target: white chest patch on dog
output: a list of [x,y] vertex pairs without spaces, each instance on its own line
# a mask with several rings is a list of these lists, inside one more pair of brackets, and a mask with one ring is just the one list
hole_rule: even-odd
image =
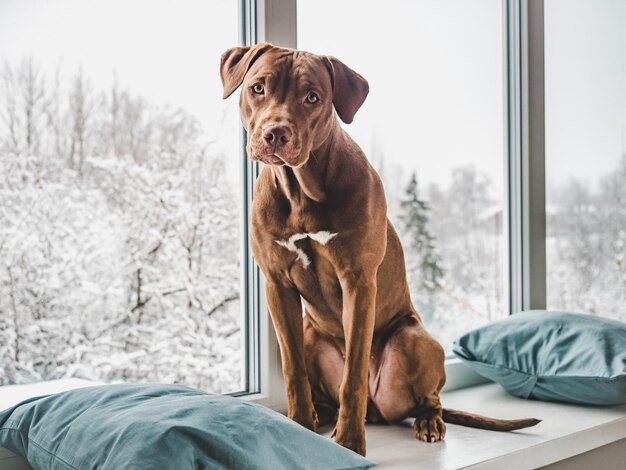
[[297,254],[297,260],[301,260],[305,269],[310,265],[310,260],[306,253],[300,248],[296,246],[296,242],[305,238],[309,238],[323,245],[325,245],[338,234],[325,231],[320,231],[313,233],[302,233],[293,235],[287,240],[275,240],[276,243],[290,251]]

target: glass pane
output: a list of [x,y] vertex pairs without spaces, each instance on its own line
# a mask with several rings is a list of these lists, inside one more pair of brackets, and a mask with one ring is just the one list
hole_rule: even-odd
[[220,53],[238,43],[238,3],[233,0],[202,2],[187,0],[132,1],[116,0],[80,1],[11,0],[0,3],[0,233],[0,384],[75,377],[103,381],[151,381],[180,383],[214,392],[240,391],[245,383],[240,294],[240,211],[241,179],[237,100],[223,102],[219,71]]
[[370,83],[370,94],[355,120],[346,130],[361,146],[384,182],[391,221],[400,233],[404,247],[412,300],[431,332],[449,349],[452,340],[467,330],[509,314],[504,287],[505,244],[502,222],[503,207],[504,117],[502,1],[419,0],[362,1],[298,0],[298,48],[318,53],[333,55],[364,76]]
[[547,0],[545,7],[546,130],[547,228],[547,303],[549,308],[585,312],[626,321],[626,184],[626,0]]

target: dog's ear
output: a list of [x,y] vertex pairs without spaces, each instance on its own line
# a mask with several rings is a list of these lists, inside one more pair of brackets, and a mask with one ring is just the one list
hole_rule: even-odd
[[368,82],[360,75],[335,58],[329,56],[324,58],[324,62],[330,73],[333,90],[333,104],[339,116],[343,122],[350,124],[353,120],[356,113],[367,97],[369,90]]
[[256,59],[273,46],[268,43],[263,43],[252,46],[240,47],[235,47],[227,50],[221,55],[220,73],[223,86],[223,99],[228,98],[242,83],[245,75]]

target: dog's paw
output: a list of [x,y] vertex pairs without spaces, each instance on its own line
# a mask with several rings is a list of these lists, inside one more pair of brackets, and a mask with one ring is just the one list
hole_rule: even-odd
[[413,428],[417,439],[424,442],[435,442],[445,439],[446,426],[442,418],[438,412],[433,410],[434,411],[427,411],[420,414],[414,421]]
[[366,445],[364,429],[357,431],[340,431],[337,426],[331,435],[334,439],[336,443],[357,453],[363,456],[366,456]]

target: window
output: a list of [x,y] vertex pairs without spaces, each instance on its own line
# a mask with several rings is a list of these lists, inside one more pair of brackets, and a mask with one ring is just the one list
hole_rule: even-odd
[[[546,159],[543,153],[543,3],[514,0],[353,0],[135,1],[109,0],[49,2],[6,0],[0,7],[0,384],[75,377],[106,381],[145,380],[182,383],[214,392],[261,393],[261,402],[280,408],[284,403],[277,346],[264,304],[263,281],[247,247],[247,212],[258,167],[243,156],[236,97],[222,102],[218,70],[219,54],[238,43],[269,42],[335,56],[368,78],[372,91],[353,124],[345,127],[363,149],[385,182],[390,217],[403,239],[412,298],[431,332],[449,349],[453,337],[522,308],[544,307],[554,308],[587,311],[625,320],[622,306],[626,298],[626,104],[626,1],[545,0],[545,57]],[[450,381],[462,385],[463,373],[455,368]],[[548,182],[544,204],[543,166]]]
[[[453,339],[470,329],[508,315],[506,284],[507,242],[502,229],[505,201],[504,50],[503,1],[423,0],[359,1],[299,0],[297,14],[298,48],[337,57],[369,80],[370,93],[354,122],[345,129],[360,145],[383,179],[389,208],[389,215],[403,242],[412,300],[431,332],[449,349]],[[323,24],[324,34],[318,34]]]
[[592,313],[626,321],[626,169],[626,0],[595,2],[588,0],[547,0],[545,4],[546,120],[546,149],[547,303],[549,308]]
[[200,2],[187,0],[132,1],[115,0],[47,2],[42,0],[16,1],[1,2],[0,16],[0,288],[0,384],[74,377],[105,381],[152,381],[181,383],[214,392],[235,392],[247,389],[247,336],[242,289],[247,255],[242,243],[243,169],[239,144],[240,128],[235,99],[223,102],[218,70],[220,53],[240,42],[238,2],[231,0]]

